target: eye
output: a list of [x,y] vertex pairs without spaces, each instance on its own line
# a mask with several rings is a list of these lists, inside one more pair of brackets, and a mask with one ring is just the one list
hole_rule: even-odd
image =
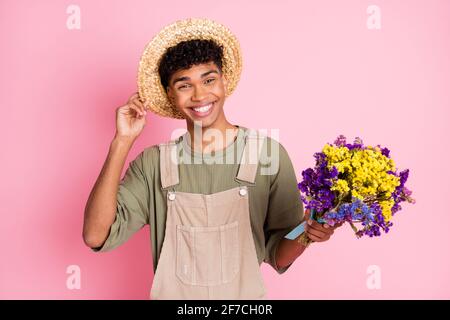
[[206,80],[205,83],[207,84],[211,83],[215,81],[215,78],[210,78]]
[[183,89],[188,87],[188,84],[185,84],[179,87],[177,88],[179,89]]

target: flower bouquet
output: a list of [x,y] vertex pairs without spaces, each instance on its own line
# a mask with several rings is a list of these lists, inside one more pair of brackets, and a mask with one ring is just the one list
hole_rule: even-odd
[[[340,135],[333,144],[326,144],[320,152],[314,154],[316,161],[315,167],[306,169],[302,173],[303,180],[297,185],[301,192],[301,197],[306,209],[310,209],[311,218],[321,223],[326,223],[331,226],[343,222],[348,222],[358,238],[365,236],[380,236],[380,229],[386,233],[393,224],[391,220],[393,215],[402,208],[400,202],[416,203],[411,196],[411,191],[406,188],[405,183],[408,179],[409,169],[399,172],[398,171],[388,149],[377,146],[364,146],[362,140],[357,137],[352,144],[348,144],[344,136]],[[299,237],[298,241],[306,245],[312,242],[304,232]]]

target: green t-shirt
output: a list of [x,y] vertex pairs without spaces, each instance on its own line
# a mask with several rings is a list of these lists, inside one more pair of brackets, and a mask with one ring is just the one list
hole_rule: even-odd
[[[304,213],[293,165],[284,147],[274,139],[268,137],[263,144],[255,184],[240,183],[248,186],[250,219],[254,242],[259,264],[263,262],[269,263],[279,274],[284,273],[291,265],[278,269],[275,259],[277,247],[280,240],[302,221]],[[105,242],[102,247],[93,249],[94,253],[112,250],[126,241],[146,224],[150,225],[150,234],[153,257],[154,272],[158,263],[164,239],[167,207],[167,190],[161,190],[159,149],[157,144],[144,149],[130,164],[118,187],[116,217]],[[211,154],[202,154],[191,150],[190,141],[182,136],[176,139],[179,153],[191,161],[180,161],[179,172],[180,183],[175,186],[175,191],[192,193],[209,194],[220,192],[239,186],[235,179],[239,168],[239,156],[243,151],[246,128],[238,125],[239,130],[235,141],[224,149]]]

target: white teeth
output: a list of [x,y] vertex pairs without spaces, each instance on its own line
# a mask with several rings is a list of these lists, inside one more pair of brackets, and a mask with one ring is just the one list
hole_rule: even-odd
[[212,106],[212,104],[209,104],[209,105],[201,107],[194,108],[195,111],[198,112],[207,112]]

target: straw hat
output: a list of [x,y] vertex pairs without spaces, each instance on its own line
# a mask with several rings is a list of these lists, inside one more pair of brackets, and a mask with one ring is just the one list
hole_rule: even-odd
[[228,28],[214,21],[208,19],[192,18],[177,21],[163,28],[146,46],[140,60],[138,75],[138,91],[143,103],[153,112],[162,116],[180,119],[184,118],[183,114],[169,101],[166,92],[161,83],[158,71],[160,61],[167,49],[178,44],[179,42],[197,39],[212,40],[218,44],[223,46],[223,51],[222,70],[228,81],[226,96],[229,96],[235,89],[240,78],[242,67],[242,57],[239,43],[237,39]]

